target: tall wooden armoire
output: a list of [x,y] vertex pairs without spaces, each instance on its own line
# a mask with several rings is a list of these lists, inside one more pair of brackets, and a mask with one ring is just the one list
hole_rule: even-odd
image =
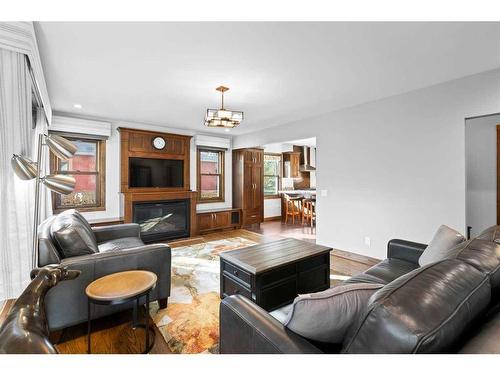
[[233,207],[242,209],[242,226],[249,226],[253,224],[260,224],[264,218],[264,174],[264,150],[256,148],[243,149],[233,150],[233,173],[232,177],[233,183]]

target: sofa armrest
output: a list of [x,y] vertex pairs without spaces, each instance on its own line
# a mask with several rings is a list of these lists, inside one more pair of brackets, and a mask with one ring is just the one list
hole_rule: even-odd
[[96,237],[98,244],[103,242],[126,237],[140,237],[140,225],[136,223],[126,223],[128,224],[109,225],[111,226],[93,227],[92,229]]
[[220,306],[220,342],[219,346],[221,354],[273,354],[277,353],[292,354],[321,353],[321,351],[305,339],[285,328],[279,321],[274,318],[263,309],[248,299],[240,295],[232,295],[222,300]]
[[420,257],[427,246],[428,245],[399,239],[393,239],[388,242],[387,258],[392,259],[398,259],[406,261],[417,264]]
[[[93,281],[108,274],[130,270],[147,270],[155,273],[158,279],[155,287],[150,294],[151,301],[168,298],[170,294],[171,272],[171,251],[169,246],[165,244],[151,244],[132,248],[78,256],[63,259],[60,264],[74,270],[82,271],[80,276],[74,280],[65,281],[57,285],[47,293],[45,304],[48,323],[51,331],[64,328],[85,321],[87,316],[87,298],[85,292],[86,287]],[[92,317],[97,318],[127,307],[127,304],[115,306],[93,306]]]

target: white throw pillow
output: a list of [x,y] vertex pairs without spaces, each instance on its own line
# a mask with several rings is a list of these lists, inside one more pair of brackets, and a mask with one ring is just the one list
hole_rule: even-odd
[[457,231],[445,225],[441,225],[419,259],[419,265],[424,266],[445,259],[455,256],[454,248],[465,240],[464,236]]
[[306,338],[320,342],[331,343],[342,343],[346,335],[353,324],[357,324],[359,317],[365,310],[371,295],[384,286],[382,284],[354,283],[352,284],[345,284],[316,293],[300,295],[295,299],[292,305],[286,306],[289,310],[287,315],[283,316],[282,312],[278,310],[270,314],[282,322],[288,329]]

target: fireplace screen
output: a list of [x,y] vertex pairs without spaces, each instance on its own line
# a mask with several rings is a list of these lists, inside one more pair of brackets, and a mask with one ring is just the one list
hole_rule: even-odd
[[171,200],[167,201],[143,202],[137,202],[133,204],[133,222],[138,223],[141,228],[141,236],[144,242],[149,242],[188,237],[190,232],[190,204],[189,200]]

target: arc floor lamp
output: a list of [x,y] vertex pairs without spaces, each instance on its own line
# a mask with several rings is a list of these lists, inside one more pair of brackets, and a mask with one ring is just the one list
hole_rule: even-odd
[[75,177],[68,175],[41,175],[42,171],[42,147],[47,146],[60,160],[68,160],[76,153],[77,147],[70,141],[60,136],[52,134],[48,135],[44,134],[40,134],[38,139],[37,159],[35,163],[28,158],[20,155],[14,154],[11,159],[11,165],[13,170],[18,177],[23,180],[36,180],[35,187],[35,205],[34,210],[32,256],[32,269],[38,267],[38,248],[37,233],[39,222],[40,192],[41,183],[54,192],[65,195],[70,193],[74,190],[76,182]]

